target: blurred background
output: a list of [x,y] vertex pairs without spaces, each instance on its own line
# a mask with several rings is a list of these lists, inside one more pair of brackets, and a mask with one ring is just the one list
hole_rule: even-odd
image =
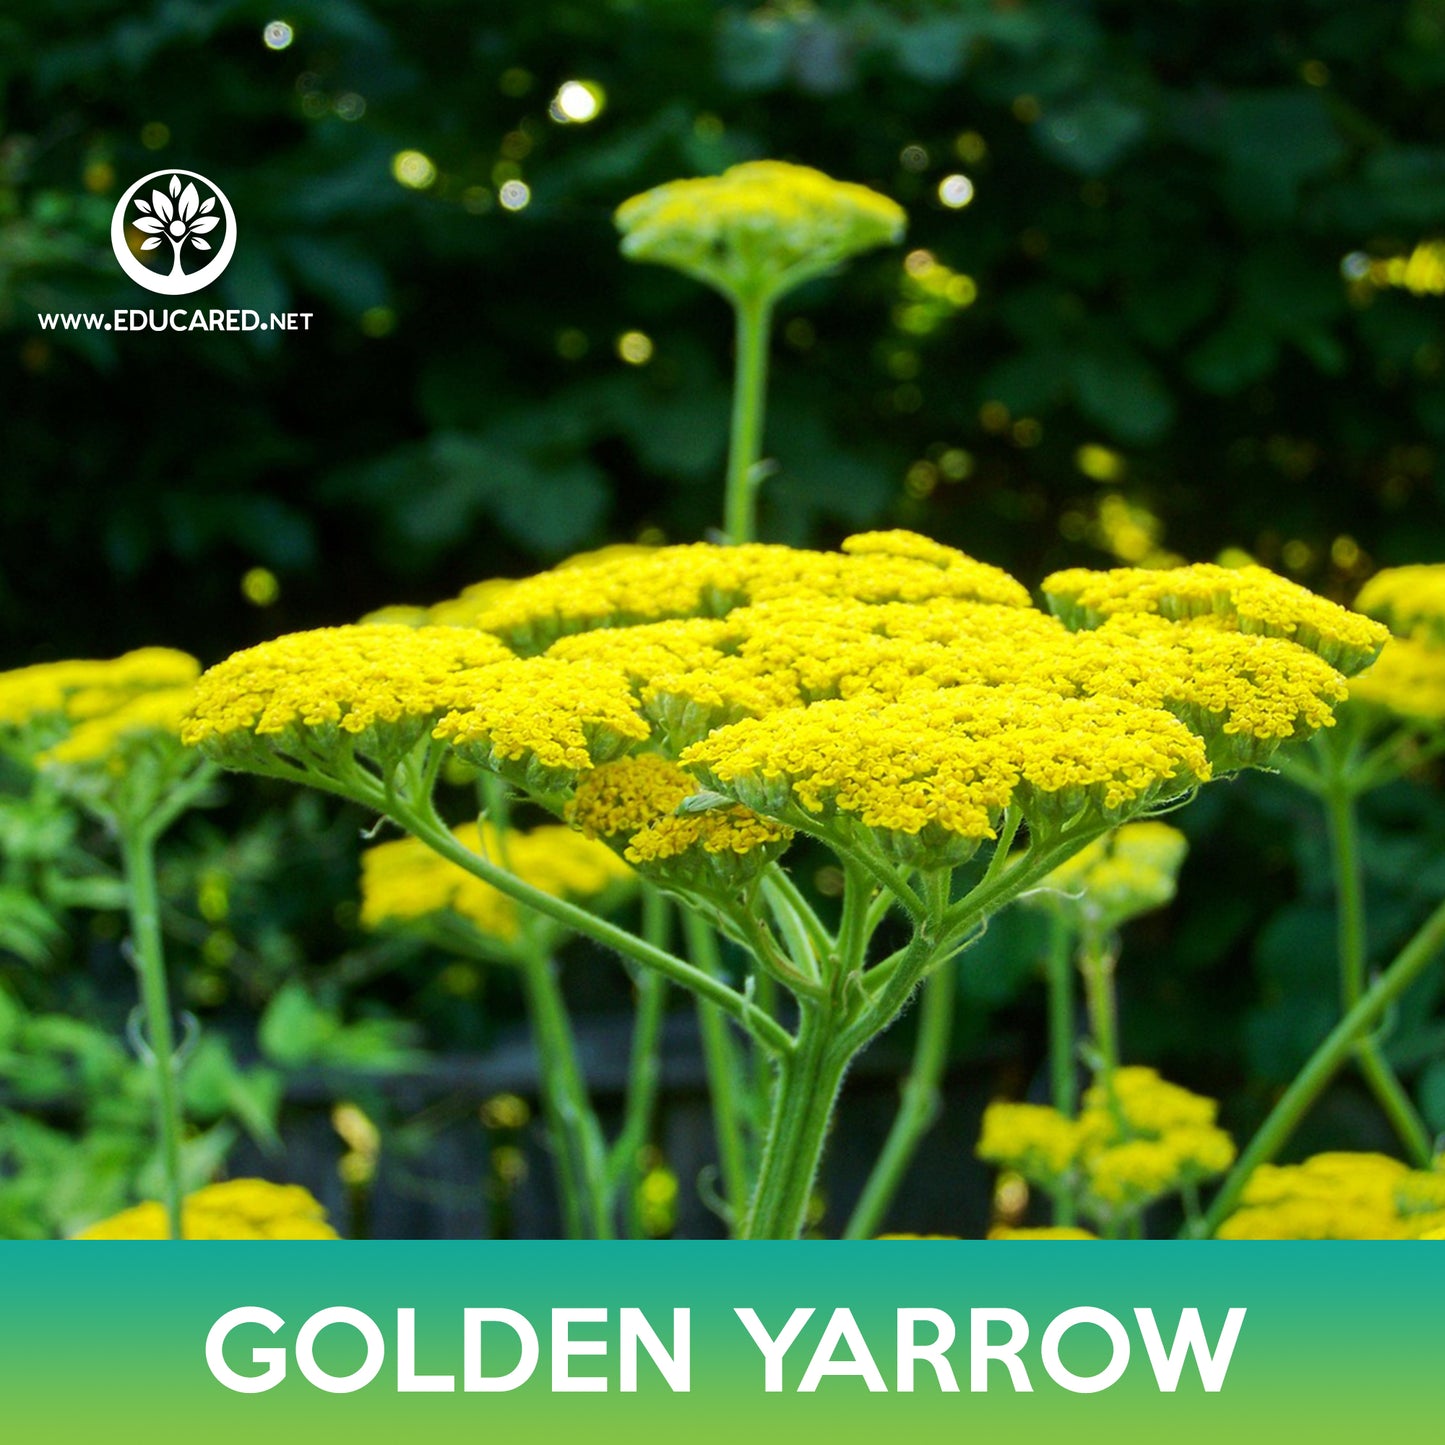
[[[636,190],[762,155],[799,161],[886,192],[909,210],[907,239],[787,298],[776,335],[761,527],[766,539],[825,546],[868,526],[909,526],[1005,566],[1032,585],[1053,567],[1249,555],[1341,601],[1377,566],[1445,557],[1440,451],[1445,445],[1445,0],[1284,0],[1266,4],[1053,0],[737,5],[667,0],[295,0],[11,0],[0,17],[0,667],[166,642],[210,660],[284,630],[348,621],[384,604],[434,601],[488,575],[520,575],[609,540],[693,541],[718,523],[730,364],[727,308],[693,282],[619,258],[610,212]],[[287,1173],[329,1198],[346,1231],[409,1235],[552,1230],[509,980],[356,930],[356,814],[246,780],[173,843],[166,860],[173,956],[210,1038],[192,1112],[215,1121],[215,1152],[261,1169],[284,1137]],[[1120,975],[1126,1055],[1225,1099],[1225,1122],[1246,1133],[1336,1015],[1326,844],[1304,795],[1254,775],[1208,793],[1178,819],[1194,843],[1176,906],[1127,937]],[[0,1029],[0,1233],[46,1232],[86,1207],[98,1169],[119,1189],[138,1167],[103,1107],[130,990],[115,912],[51,908],[45,917],[0,907],[0,977],[29,1019],[95,1019],[96,1036]],[[164,336],[40,332],[37,313],[147,305],[109,253],[110,210],[134,178],[167,165],[200,170],[230,196],[240,237],[233,263],[202,304],[314,312],[308,333]],[[980,1107],[994,1093],[1026,1094],[1042,1063],[1038,936],[1031,920],[1006,916],[967,959],[950,1110],[916,1165],[893,1227],[978,1233],[988,1214],[988,1178],[970,1156]],[[1364,824],[1374,950],[1383,960],[1445,889],[1445,812],[1436,789],[1401,785],[1371,798]],[[716,1232],[693,1183],[711,1148],[689,1019],[677,1012],[657,1162],[657,1232]],[[850,1091],[824,1190],[845,1205],[889,1120],[907,1019]],[[1434,1127],[1445,1129],[1445,1070],[1431,984],[1394,1020],[1390,1047]],[[603,1079],[624,1000],[613,964],[579,949],[567,975]],[[10,881],[86,843],[17,794],[0,811]],[[1298,1147],[1389,1144],[1363,1095],[1346,1081],[1314,1116]],[[64,1209],[37,1178],[72,1180]]]

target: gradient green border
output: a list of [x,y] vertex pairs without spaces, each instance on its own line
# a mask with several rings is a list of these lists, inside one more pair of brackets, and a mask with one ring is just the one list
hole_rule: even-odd
[[[986,1437],[1001,1442],[1270,1442],[1440,1438],[1445,1402],[1445,1249],[1429,1244],[1005,1243],[910,1241],[851,1244],[429,1242],[222,1244],[0,1243],[0,1405],[8,1438],[29,1443],[206,1441],[208,1445],[285,1445],[294,1441],[476,1443],[504,1430],[514,1440],[636,1443],[664,1432],[689,1444],[784,1441],[875,1442]],[[236,1395],[213,1380],[204,1361],[204,1337],[219,1314],[239,1305],[265,1305],[288,1322],[274,1342],[254,1331],[242,1343],[286,1343],[308,1314],[339,1303],[371,1313],[388,1339],[388,1362],[372,1385],[346,1396],[321,1393],[291,1369],[285,1382],[265,1395]],[[393,1350],[395,1309],[416,1309],[419,1371],[461,1372],[461,1308],[495,1304],[518,1310],[538,1325],[543,1357],[531,1381],[511,1394],[397,1394]],[[1124,1320],[1135,1342],[1130,1367],[1118,1385],[1096,1395],[1073,1395],[1050,1382],[1039,1364],[1038,1340],[1049,1319],[1075,1305],[1097,1305]],[[1211,1342],[1232,1305],[1249,1310],[1222,1391],[1206,1395],[1191,1364],[1176,1394],[1159,1393],[1132,1320],[1136,1305],[1156,1309],[1168,1340],[1181,1307],[1199,1307]],[[673,1307],[692,1308],[692,1392],[675,1396],[644,1358],[636,1395],[616,1392],[615,1320],[621,1306],[641,1306],[668,1341]],[[923,1368],[915,1394],[893,1393],[896,1309],[926,1306],[947,1310],[959,1324],[952,1358],[962,1393],[943,1395]],[[1035,1393],[1015,1395],[996,1366],[988,1394],[968,1392],[968,1309],[1002,1306],[1022,1311],[1032,1330],[1025,1352]],[[552,1394],[547,1331],[552,1307],[607,1306],[609,1359],[578,1362],[574,1372],[610,1375],[607,1394]],[[795,1387],[832,1308],[853,1310],[891,1391],[870,1395],[861,1379],[829,1379],[811,1396]],[[764,1394],[761,1357],[732,1311],[749,1304],[775,1332],[798,1305],[818,1309],[788,1360],[785,1394]],[[1086,1337],[1064,1359],[1078,1370],[1090,1369]],[[354,1334],[333,1331],[337,1370]],[[249,1358],[244,1346],[230,1354],[239,1369]]]

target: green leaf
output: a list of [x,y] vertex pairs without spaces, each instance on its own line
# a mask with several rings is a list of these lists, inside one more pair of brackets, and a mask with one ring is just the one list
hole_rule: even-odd
[[278,1064],[295,1066],[317,1061],[340,1027],[339,1019],[316,1003],[302,984],[292,982],[284,986],[270,1002],[260,1020],[258,1038],[263,1053]]

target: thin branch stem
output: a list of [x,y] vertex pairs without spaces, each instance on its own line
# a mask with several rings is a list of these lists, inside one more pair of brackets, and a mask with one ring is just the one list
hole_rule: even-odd
[[1436,958],[1445,944],[1445,903],[1440,903],[1410,941],[1321,1044],[1283,1094],[1264,1123],[1234,1165],[1207,1212],[1199,1232],[1211,1236],[1237,1205],[1246,1182],[1257,1167],[1273,1159],[1340,1069],[1353,1057],[1358,1041],[1376,1027],[1382,1016]]
[[[723,1197],[731,1213],[730,1225],[735,1229],[741,1221],[752,1189],[742,1124],[740,1065],[733,1038],[729,1035],[726,1017],[714,1004],[698,997],[697,1010],[707,1074]],[[722,972],[716,936],[705,920],[689,908],[682,913],[690,958],[697,969],[717,978]]]
[[154,833],[148,826],[121,820],[120,845],[128,897],[133,960],[138,976],[156,1090],[156,1117],[165,1190],[164,1201],[169,1237],[183,1239],[180,1152],[182,1124],[171,1010],[161,928],[154,851]]
[[436,815],[429,799],[397,803],[397,821],[438,853],[510,897],[648,968],[652,968],[719,1006],[772,1051],[786,1054],[793,1046],[792,1038],[783,1027],[750,1007],[748,1000],[721,981],[710,977],[682,959],[569,902],[535,888],[464,846]]
[[[612,1149],[607,1170],[610,1195],[625,1182],[626,1192],[624,1213],[630,1237],[639,1238],[644,1234],[640,1209],[641,1155],[651,1130],[660,1076],[659,1044],[666,1008],[668,985],[666,978],[650,969],[640,969],[636,981],[637,1000],[622,1131]],[[654,946],[665,947],[668,940],[670,906],[664,895],[646,884],[643,889],[643,937]]]
[[941,1084],[948,1062],[954,1020],[958,967],[945,964],[929,976],[923,985],[914,1053],[910,1069],[902,1084],[900,1108],[843,1235],[848,1239],[864,1239],[876,1234],[922,1140],[935,1121],[941,1108]]
[[[1350,784],[1346,765],[1332,774],[1322,797],[1328,819],[1337,903],[1337,932],[1342,1014],[1357,1004],[1364,990],[1367,961],[1367,934],[1355,791]],[[1373,1037],[1365,1034],[1356,1045],[1356,1061],[1361,1073],[1416,1167],[1428,1168],[1433,1157],[1433,1142],[1410,1097]]]

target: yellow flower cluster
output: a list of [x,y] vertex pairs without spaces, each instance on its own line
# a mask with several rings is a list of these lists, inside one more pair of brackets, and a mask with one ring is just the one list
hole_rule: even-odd
[[1360,591],[1355,606],[1385,622],[1395,634],[1373,666],[1350,683],[1349,700],[1387,711],[1412,722],[1430,724],[1445,722],[1445,565],[1435,564],[1385,569],[1374,576]]
[[1366,583],[1357,596],[1355,605],[1358,610],[1383,621],[1397,637],[1428,639],[1445,646],[1445,564],[1420,564],[1380,570]]
[[1315,653],[1347,676],[1359,671],[1376,658],[1387,636],[1386,630],[1367,618],[1337,606],[1259,566],[1228,568],[1211,563],[1161,569],[1123,568],[1100,572],[1083,569],[1063,570],[1045,579],[1043,588],[1054,611],[1072,627],[1093,628],[1105,619],[1121,614],[1155,614],[1174,621],[1211,617],[1238,631],[1287,640]]
[[1050,1106],[1003,1102],[989,1104],[983,1115],[981,1136],[976,1149],[978,1157],[996,1165],[1016,1170],[1035,1182],[1051,1185],[1063,1179],[1075,1164],[1080,1150],[1080,1133],[1078,1124]]
[[1169,1192],[1227,1171],[1236,1154],[1231,1137],[1216,1126],[1217,1103],[1163,1080],[1154,1069],[1140,1067],[1115,1069],[1109,1085],[1097,1084],[1086,1092],[1080,1117],[1073,1121],[1047,1105],[993,1104],[986,1109],[977,1154],[987,1161],[1015,1170],[1045,1188],[1078,1188],[1085,1209],[1105,1220],[1133,1214]]
[[863,186],[837,181],[814,169],[777,161],[759,161],[735,165],[720,176],[674,181],[628,199],[615,212],[625,256],[672,266],[733,295],[776,295],[807,278],[826,271],[852,254],[899,240],[906,224],[905,212],[895,202]]
[[477,673],[511,654],[493,638],[466,628],[361,624],[291,634],[237,653],[204,673],[198,685],[194,709],[182,729],[183,740],[224,762],[239,763],[272,750],[304,756],[345,736],[384,746],[390,734],[398,743],[414,741],[432,728],[439,716],[479,683]]
[[1445,1229],[1445,1168],[1415,1171],[1396,1159],[1373,1153],[1334,1152],[1317,1155],[1298,1165],[1262,1165],[1251,1174],[1242,1193],[1240,1208],[1219,1226],[1220,1239],[1406,1239],[1440,1237]]
[[1038,892],[1023,900],[1062,913],[1077,930],[1112,930],[1139,915],[1167,905],[1174,896],[1177,876],[1187,851],[1187,841],[1178,830],[1157,821],[1129,823],[1084,848],[1045,877]]
[[[520,929],[516,902],[444,858],[416,839],[404,838],[373,846],[362,853],[361,922],[370,929],[405,923],[448,912],[461,916],[487,937],[511,943]],[[529,830],[509,830],[503,837],[493,827],[464,824],[453,831],[460,843],[549,895],[575,901],[594,899],[631,881],[631,871],[607,848],[564,826],[546,825]]]
[[[188,1240],[334,1240],[340,1237],[327,1221],[325,1209],[306,1189],[296,1185],[280,1185],[257,1179],[239,1179],[210,1185],[186,1197],[182,1206],[182,1234]],[[88,1227],[74,1237],[83,1240],[160,1240],[169,1237],[165,1212],[161,1204],[148,1201]]]
[[997,1225],[989,1230],[987,1238],[991,1240],[1020,1241],[1094,1241],[1099,1237],[1090,1231],[1076,1226],[1016,1227]]
[[886,853],[907,866],[959,864],[995,833],[1003,808],[1015,803],[1038,831],[1051,831],[1088,807],[1104,819],[1123,816],[1205,780],[1211,774],[1202,742],[1171,714],[1110,698],[1061,696],[1045,687],[1022,684],[1010,689],[968,685],[909,694],[888,704],[867,696],[774,713],[728,727],[684,751],[680,760],[709,784],[757,811],[805,828],[856,825],[868,831]]
[[625,859],[646,871],[679,881],[691,874],[693,882],[704,885],[710,879],[729,890],[743,885],[783,850],[792,839],[792,830],[724,800],[691,812],[687,802],[699,798],[696,781],[675,764],[654,753],[633,755],[598,767],[580,781],[567,816],[590,837],[599,837],[624,850]]
[[143,648],[109,661],[72,660],[36,665],[0,673],[0,728],[18,728],[32,722],[57,717],[70,722],[81,721],[110,712],[142,693],[185,686],[195,681],[200,670],[196,660],[187,654],[164,648]]
[[133,745],[161,737],[178,741],[182,723],[194,702],[194,685],[188,684],[130,696],[111,711],[88,717],[74,725],[66,737],[36,757],[38,766],[57,765],[73,767],[99,764],[113,772],[123,771]]
[[[874,533],[845,541],[843,553],[821,553],[768,544],[728,547],[702,543],[661,548],[597,561],[585,567],[562,566],[512,585],[474,616],[475,625],[498,636],[520,655],[543,651],[562,635],[607,627],[629,627],[671,619],[721,616],[750,603],[807,596],[851,598],[874,603],[893,601],[919,603],[950,597],[1026,608],[1028,592],[1004,571],[908,533]],[[918,543],[926,543],[927,555],[919,555]]]
[[[371,624],[296,635],[239,654],[206,674],[185,737],[232,766],[265,766],[267,752],[312,761],[339,747],[393,756],[429,735],[452,746],[466,763],[500,772],[560,812],[591,770],[632,753],[659,753],[714,791],[775,823],[883,851],[907,866],[959,863],[995,834],[1004,808],[1017,805],[1037,834],[1076,820],[1107,827],[1223,772],[1264,761],[1279,744],[1329,724],[1345,680],[1303,640],[1337,654],[1354,629],[1378,626],[1258,570],[1206,611],[1181,607],[1173,621],[1151,573],[1112,574],[1096,627],[1077,632],[1031,606],[1025,589],[1006,573],[926,538],[895,530],[850,537],[836,554],[765,545],[610,549],[514,584],[484,584],[445,607],[453,619],[474,604],[473,627]],[[719,811],[682,814],[636,853],[656,861],[711,837],[722,855],[763,840],[755,833],[718,833],[744,818]],[[1122,574],[1150,595],[1130,605]]]
[[1445,649],[1424,638],[1391,638],[1374,665],[1349,682],[1349,700],[1383,709],[1411,721],[1428,724],[1445,723]]
[[477,678],[465,702],[443,715],[432,735],[453,745],[464,760],[518,779],[528,789],[547,793],[574,780],[576,776],[648,739],[651,730],[639,711],[625,673],[594,662],[571,663],[545,657],[499,663]]

